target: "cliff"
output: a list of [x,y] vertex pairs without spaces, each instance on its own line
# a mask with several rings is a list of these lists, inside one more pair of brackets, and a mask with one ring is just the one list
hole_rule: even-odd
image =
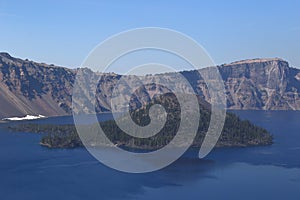
[[[6,53],[0,53],[0,118],[15,116],[22,116],[28,114],[39,114],[47,116],[66,115],[71,114],[72,96],[72,90],[76,74],[76,69],[71,69],[15,58]],[[227,102],[228,109],[237,109],[278,110],[298,110],[300,107],[299,92],[300,88],[300,69],[290,68],[289,63],[281,59],[276,58],[272,59],[259,59],[245,60],[222,65],[218,66],[226,88]],[[113,89],[122,75],[112,74],[101,74],[100,82],[96,83],[100,74],[94,72],[86,68],[83,73],[88,79],[92,91],[97,85],[97,112],[101,112],[110,111],[110,101]],[[133,95],[126,97],[130,100],[130,105],[135,108],[149,102],[154,95],[159,91],[169,91],[161,85],[149,84],[144,87],[139,88]],[[209,102],[209,93],[203,80],[196,71],[184,71],[180,73],[186,77],[198,95],[202,97]],[[168,73],[149,76],[150,80],[159,80],[163,77],[171,80],[176,77],[176,73]],[[131,76],[130,80],[134,83],[137,76]],[[180,84],[175,81],[173,87],[180,87]],[[80,100],[74,103],[83,104]],[[90,108],[87,107],[86,111],[91,112]]]

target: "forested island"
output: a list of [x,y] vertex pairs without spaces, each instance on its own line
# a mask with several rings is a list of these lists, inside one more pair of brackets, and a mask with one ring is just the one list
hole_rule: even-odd
[[[149,108],[154,104],[159,104],[163,105],[167,113],[167,120],[165,125],[159,133],[149,138],[135,138],[123,132],[117,125],[114,120],[105,121],[100,123],[101,128],[103,129],[107,136],[114,144],[122,147],[140,149],[153,150],[161,148],[170,142],[176,134],[179,127],[180,119],[180,107],[175,96],[171,94],[167,94],[162,97],[155,98],[152,102],[145,106],[131,112],[131,117],[138,125],[143,126],[150,123],[149,112]],[[273,141],[272,135],[265,129],[257,126],[246,120],[241,120],[239,117],[232,113],[227,113],[223,130],[216,147],[241,147],[263,145],[270,145]],[[13,125],[8,128],[13,131],[17,131],[39,133],[45,133],[40,142],[41,145],[51,148],[71,148],[82,147],[83,145],[77,133],[75,125],[59,125],[41,124],[30,123],[26,124]],[[200,118],[198,131],[193,143],[193,147],[200,147],[208,128],[210,120],[210,105],[204,102],[199,100],[200,110]],[[82,125],[86,130],[86,132],[97,130],[97,124],[87,126]],[[102,145],[100,140],[100,142],[92,145]],[[184,138],[182,142],[184,145]]]

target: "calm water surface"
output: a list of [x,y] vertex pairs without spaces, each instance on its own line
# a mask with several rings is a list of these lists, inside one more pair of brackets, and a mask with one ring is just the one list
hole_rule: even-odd
[[[4,124],[0,124],[0,199],[7,200],[33,200],[37,199],[50,200],[56,199],[73,200],[82,199],[86,200],[97,199],[101,200],[110,199],[189,199],[193,198],[202,199],[224,199],[237,200],[244,199],[248,200],[273,199],[300,199],[300,112],[294,111],[274,111],[270,112],[260,111],[238,111],[240,116],[268,129],[274,136],[275,142],[272,146],[243,148],[224,148],[216,149],[205,158],[201,160],[197,158],[197,149],[190,150],[180,159],[168,167],[156,172],[145,174],[128,174],[115,171],[103,165],[93,158],[84,148],[72,149],[58,149],[50,150],[39,145],[40,135],[36,134],[8,132]],[[36,122],[59,124],[72,122],[71,117],[60,117],[40,120]],[[107,119],[107,115],[102,117]]]

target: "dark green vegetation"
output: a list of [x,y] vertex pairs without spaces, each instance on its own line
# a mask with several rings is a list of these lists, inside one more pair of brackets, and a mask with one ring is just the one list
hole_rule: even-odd
[[[156,98],[146,106],[131,112],[131,117],[138,125],[143,126],[149,124],[150,120],[148,113],[150,106],[157,103],[165,107],[167,113],[167,121],[163,129],[157,135],[147,138],[135,138],[123,132],[116,124],[113,120],[99,123],[107,136],[113,143],[124,147],[144,149],[152,150],[161,148],[170,142],[177,132],[180,122],[180,107],[175,96],[172,94],[166,94]],[[268,131],[236,116],[235,114],[227,113],[224,128],[217,144],[218,147],[229,147],[233,146],[240,147],[262,145],[268,145],[272,144],[272,137]],[[40,133],[46,133],[46,135],[42,137],[40,144],[51,148],[71,148],[83,146],[74,125],[58,125],[36,124],[21,124],[19,125],[11,126],[10,129],[14,131],[18,131]],[[193,146],[197,147],[201,145],[208,128],[210,120],[210,105],[199,98],[200,110],[200,117],[198,133],[194,141]],[[88,126],[84,125],[82,127],[87,133],[97,130],[96,124]],[[101,145],[101,141],[96,144],[92,141],[93,145]],[[185,142],[183,137],[182,145]]]

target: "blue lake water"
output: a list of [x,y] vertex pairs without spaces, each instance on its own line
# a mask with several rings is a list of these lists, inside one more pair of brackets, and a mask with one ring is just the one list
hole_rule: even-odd
[[[243,148],[222,148],[216,149],[205,158],[201,160],[197,158],[197,149],[190,150],[180,159],[166,168],[155,172],[144,174],[129,174],[116,171],[103,165],[93,158],[84,148],[72,149],[48,149],[39,145],[40,135],[27,133],[11,133],[5,128],[6,124],[0,124],[0,200],[33,200],[37,199],[50,200],[56,199],[73,200],[81,199],[88,200],[97,199],[101,200],[110,199],[190,199],[194,198],[201,199],[228,199],[232,200],[289,199],[300,200],[300,112],[294,111],[238,111],[237,114],[267,129],[274,135],[275,143],[271,146]],[[73,122],[70,117],[60,117],[40,120],[36,122],[60,124]]]

